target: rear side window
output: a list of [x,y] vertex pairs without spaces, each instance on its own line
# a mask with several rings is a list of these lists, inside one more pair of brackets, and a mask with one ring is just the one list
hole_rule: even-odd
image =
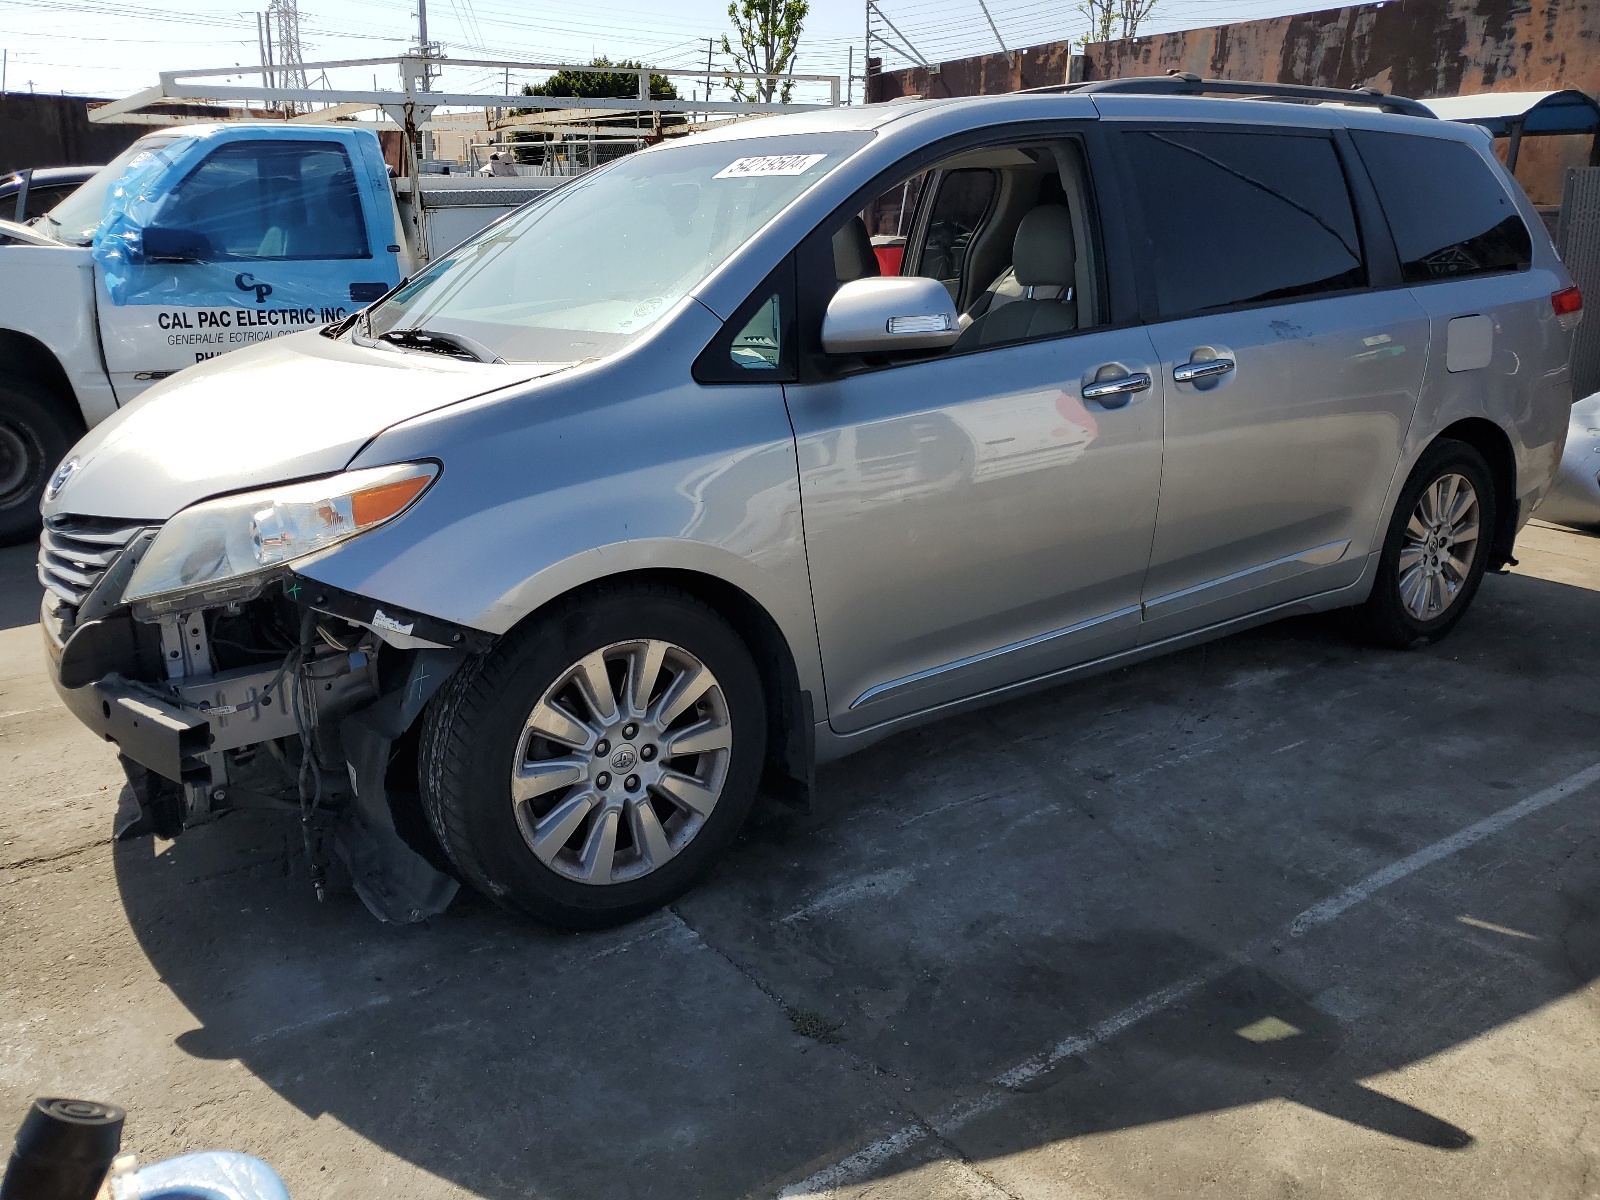
[[1429,137],[1356,130],[1351,135],[1368,168],[1392,230],[1406,282],[1421,282],[1530,268],[1532,247],[1529,232],[1504,188],[1484,160],[1465,143]]
[[1235,305],[1303,297],[1364,286],[1367,278],[1352,203],[1333,142],[1323,137],[1212,131],[1129,131],[1125,143],[1142,212],[1160,316],[1172,317]]

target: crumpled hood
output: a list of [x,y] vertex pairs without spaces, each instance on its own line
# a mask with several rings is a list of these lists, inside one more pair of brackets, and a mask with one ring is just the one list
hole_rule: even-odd
[[46,517],[61,513],[163,521],[191,503],[218,494],[339,471],[372,438],[389,426],[433,410],[564,369],[567,364],[488,365],[428,354],[361,347],[308,331],[229,353],[187,369],[145,392],[94,429],[72,450],[65,461],[77,463],[59,492],[43,506]]

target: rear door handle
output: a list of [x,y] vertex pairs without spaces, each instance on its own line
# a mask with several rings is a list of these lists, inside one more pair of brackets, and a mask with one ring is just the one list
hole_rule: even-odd
[[1099,400],[1108,407],[1120,407],[1128,403],[1134,394],[1149,390],[1152,385],[1151,376],[1145,372],[1134,372],[1118,378],[1087,384],[1082,387],[1082,397],[1087,400]]
[[1192,360],[1174,368],[1174,380],[1181,383],[1197,381],[1222,375],[1235,370],[1235,361],[1229,358],[1218,358],[1206,360]]

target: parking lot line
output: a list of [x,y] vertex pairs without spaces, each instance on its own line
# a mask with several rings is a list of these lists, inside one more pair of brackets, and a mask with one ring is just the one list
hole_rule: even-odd
[[[1173,1007],[1271,946],[1274,936],[1255,940],[1243,949],[1144,996],[1081,1034],[1066,1038],[1047,1051],[1029,1058],[997,1077],[989,1090],[951,1105],[932,1118],[905,1125],[778,1193],[785,1200],[822,1200],[839,1189],[869,1177],[879,1166],[930,1137],[945,1137],[1001,1106],[1009,1093],[1022,1089],[1058,1064],[1107,1041],[1148,1018]],[[1600,781],[1599,761],[1376,872],[1300,913],[1282,931],[1296,938],[1331,922],[1381,890],[1502,831],[1521,820],[1587,788]]]
[[1290,926],[1289,935],[1297,938],[1316,926],[1327,923],[1375,893],[1434,863],[1450,856],[1508,827],[1512,824],[1600,780],[1600,762],[1587,768],[1389,866],[1300,914]]

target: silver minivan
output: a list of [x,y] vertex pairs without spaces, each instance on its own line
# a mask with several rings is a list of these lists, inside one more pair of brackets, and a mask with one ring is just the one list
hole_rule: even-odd
[[517,912],[576,927],[628,920],[685,890],[732,841],[759,791],[804,802],[815,767],[905,728],[1288,615],[1350,606],[1378,642],[1419,647],[1450,631],[1552,482],[1569,422],[1569,345],[1582,303],[1533,210],[1477,129],[1434,120],[1412,102],[1380,95],[1204,82],[1191,77],[809,112],[728,126],[619,159],[501,220],[353,318],[198,364],[154,388],[87,435],[55,474],[43,510],[44,629],[63,698],[87,725],[119,746],[146,828],[169,836],[232,808],[269,805],[298,815],[316,885],[334,849],[372,911],[399,922],[439,912],[462,881]]

